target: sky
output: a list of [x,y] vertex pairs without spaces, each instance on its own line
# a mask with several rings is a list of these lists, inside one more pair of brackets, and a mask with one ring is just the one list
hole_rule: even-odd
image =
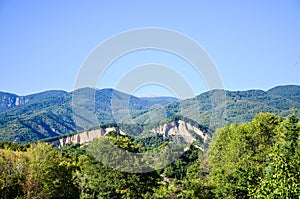
[[[48,1],[30,0],[26,1],[0,0],[0,65],[1,69],[0,86],[0,91],[15,93],[19,95],[25,95],[51,89],[56,89],[72,91],[83,63],[94,49],[107,39],[122,32],[138,28],[153,27],[170,29],[181,33],[197,42],[209,55],[221,77],[225,89],[233,90],[261,89],[266,90],[278,85],[293,84],[300,85],[300,1],[296,0],[275,1],[271,0],[249,0],[241,1],[237,0],[219,1],[214,0],[208,1],[198,0],[182,1],[176,0],[154,1],[140,1],[136,0],[120,1],[100,1],[58,0]],[[165,65],[179,74],[188,82],[196,95],[209,89],[204,78],[195,71],[189,63],[179,57],[166,52],[154,50],[145,50],[130,53],[122,56],[111,64],[107,70],[99,79],[97,87],[102,88],[112,87],[116,88],[123,77],[137,66],[150,63],[156,63]],[[154,95],[177,95],[167,85],[151,84],[141,86],[134,91],[135,95],[141,96]]]

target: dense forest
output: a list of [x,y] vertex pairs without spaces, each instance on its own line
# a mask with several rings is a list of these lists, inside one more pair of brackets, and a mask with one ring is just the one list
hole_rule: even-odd
[[[97,138],[87,145],[68,145],[62,148],[55,147],[42,142],[34,144],[19,144],[8,142],[0,142],[0,198],[117,198],[205,198],[300,198],[300,121],[294,114],[284,118],[270,113],[259,113],[252,121],[238,124],[233,123],[217,130],[207,150],[203,151],[194,144],[190,144],[183,154],[167,167],[150,172],[138,173],[123,172],[107,166],[96,157],[93,149],[101,149],[105,143],[110,143],[128,152],[141,153],[166,147],[172,138],[168,138],[158,135],[145,139],[136,140],[129,136],[112,132],[105,136]],[[139,164],[134,159],[129,161],[133,165]]]
[[[148,98],[140,98],[112,89],[101,89],[83,88],[71,92],[59,91],[47,91],[26,96],[18,96],[14,94],[0,92],[0,142],[24,142],[49,138],[88,129],[103,124],[112,123],[125,124],[141,124],[141,125],[161,122],[173,116],[179,115],[191,119],[213,131],[217,128],[222,127],[230,123],[238,123],[251,121],[255,115],[261,112],[271,112],[285,117],[291,113],[291,109],[295,109],[295,113],[299,118],[300,114],[300,86],[296,85],[276,86],[268,91],[257,90],[237,91],[211,90],[196,96],[190,99],[180,100],[173,98],[164,97]],[[129,130],[132,136],[138,133]]]

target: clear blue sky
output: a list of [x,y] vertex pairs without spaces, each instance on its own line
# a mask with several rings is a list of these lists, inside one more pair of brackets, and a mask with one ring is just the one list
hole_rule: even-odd
[[[203,1],[199,0],[189,1],[163,1],[159,0],[147,1],[130,0],[126,1],[81,1],[77,0],[31,1],[0,0],[0,7],[0,63],[1,69],[0,90],[11,92],[22,95],[52,89],[72,90],[76,77],[81,65],[90,52],[100,43],[109,37],[120,32],[135,28],[146,27],[158,27],[172,29],[183,33],[192,38],[204,47],[216,65],[219,71],[226,89],[233,90],[243,90],[257,88],[265,90],[277,85],[288,84],[300,84],[300,1],[296,0],[275,1],[271,0],[253,0]],[[152,61],[149,57],[153,58],[153,62],[167,62],[170,66],[176,62],[176,70],[188,71],[187,66],[175,57],[168,60],[169,55],[159,55],[155,52],[150,51],[140,55],[124,57],[124,62],[115,63],[110,74],[116,74],[115,78],[103,77],[103,84],[99,87],[113,87],[125,71],[120,69],[122,64],[132,65],[144,62],[141,58],[145,57],[145,63]],[[185,72],[195,92],[199,93],[205,90],[204,84],[193,83],[193,72]],[[158,95],[169,94],[165,91],[145,89],[141,94],[153,93]],[[135,62],[136,57],[139,61]]]

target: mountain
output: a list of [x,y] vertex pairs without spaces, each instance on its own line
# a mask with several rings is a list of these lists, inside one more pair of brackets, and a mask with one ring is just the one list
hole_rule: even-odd
[[293,111],[299,114],[300,105],[299,94],[300,86],[290,85],[276,87],[267,91],[258,90],[236,91],[212,90],[201,94],[193,98],[180,101],[173,98],[139,98],[111,89],[102,89],[84,88],[76,90],[72,92],[58,91],[48,91],[26,96],[18,96],[14,94],[0,92],[1,101],[0,124],[0,141],[10,141],[21,142],[42,139],[66,134],[90,128],[100,124],[117,123],[127,126],[131,134],[136,134],[143,125],[162,122],[171,117],[180,116],[191,119],[213,131],[214,129],[233,122],[238,123],[251,120],[258,112],[271,112],[285,116],[289,114]]
[[267,91],[268,94],[273,95],[279,96],[292,100],[300,102],[300,86],[295,85],[291,85],[289,86],[278,86],[271,89]]
[[285,86],[277,87],[268,91],[258,90],[236,91],[213,90],[200,94],[194,98],[168,104],[164,107],[153,108],[150,112],[145,113],[141,113],[133,118],[125,118],[123,122],[140,123],[146,123],[157,122],[163,119],[177,115],[181,115],[194,120],[201,124],[213,129],[220,127],[229,123],[239,123],[252,120],[255,115],[261,112],[270,112],[285,116],[291,113],[293,108],[300,110],[300,103],[299,94],[300,86],[289,85]]
[[174,102],[178,102],[179,100],[177,98],[173,97],[164,96],[162,97],[143,97],[139,98],[142,99],[153,102],[160,102],[160,104],[167,103],[165,102],[169,103]]
[[[60,135],[89,128],[100,124],[116,122],[129,114],[135,114],[136,112],[147,111],[156,104],[163,105],[167,104],[169,100],[163,100],[153,101],[139,98],[111,89],[104,89],[82,88],[69,93],[64,91],[48,91],[26,96],[18,96],[14,94],[4,93],[1,95],[3,100],[2,111],[0,114],[0,141],[13,141],[20,142],[41,139]],[[23,103],[16,103],[18,100]]]
[[18,96],[14,94],[2,92],[0,92],[0,112],[2,112],[10,108],[12,108],[20,104],[24,104],[25,103],[24,101],[26,100],[22,99],[20,100],[19,98],[17,101]]
[[0,92],[0,113],[5,111],[9,109],[32,101],[44,99],[44,98],[55,97],[66,94],[68,92],[57,90],[49,90],[51,91],[47,91],[34,94],[25,96],[19,96],[15,94],[4,92]]

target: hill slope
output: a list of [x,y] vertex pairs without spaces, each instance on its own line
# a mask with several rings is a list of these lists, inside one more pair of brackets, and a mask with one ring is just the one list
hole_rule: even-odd
[[15,94],[4,92],[0,92],[0,113],[12,108],[16,107],[23,104],[33,101],[41,100],[47,98],[53,97],[57,97],[63,95],[64,95],[68,92],[57,90],[49,90],[51,91],[47,91],[29,95],[25,96],[19,96]]
[[[14,141],[19,142],[46,138],[55,136],[89,128],[101,124],[115,122],[129,114],[141,111],[147,111],[155,104],[164,105],[168,103],[168,99],[165,100],[161,99],[157,101],[142,99],[111,89],[103,89],[101,90],[89,88],[83,88],[69,93],[64,91],[49,91],[26,96],[19,96],[7,93],[2,93],[2,111],[0,114],[0,141]],[[96,121],[89,115],[89,111],[92,112],[92,116],[96,117]],[[83,113],[79,112],[83,109]]]
[[300,102],[300,86],[294,85],[291,85],[287,86],[278,86],[271,89],[267,91],[268,94],[273,95],[279,96],[292,100],[299,102]]
[[212,129],[223,126],[224,124],[233,122],[238,123],[249,121],[257,114],[260,112],[271,112],[285,116],[291,113],[293,108],[300,109],[300,99],[298,98],[299,94],[300,86],[283,86],[279,88],[277,87],[268,91],[257,90],[239,91],[232,91],[214,90],[203,93],[191,99],[184,100],[180,102],[171,103],[164,107],[156,108],[146,113],[142,113],[132,118],[126,118],[124,122],[131,120],[132,123],[147,123],[156,122],[175,115],[180,115],[192,119],[201,124],[209,127]]
[[[177,102],[173,99],[165,98],[160,98],[142,99],[111,89],[101,89],[84,88],[69,93],[64,91],[50,91],[22,97],[13,94],[5,93],[0,93],[0,96],[2,100],[0,118],[0,141],[13,141],[20,142],[57,136],[80,130],[87,129],[102,124],[120,122],[124,124],[131,124],[133,131],[141,125],[161,122],[168,118],[178,115],[191,119],[202,125],[207,127],[213,130],[227,123],[250,121],[258,112],[271,112],[285,116],[290,113],[292,108],[300,109],[300,105],[299,94],[300,86],[281,86],[265,91],[259,90],[237,91],[232,91],[214,90],[203,93],[193,98]],[[156,104],[160,106],[153,106]]]

